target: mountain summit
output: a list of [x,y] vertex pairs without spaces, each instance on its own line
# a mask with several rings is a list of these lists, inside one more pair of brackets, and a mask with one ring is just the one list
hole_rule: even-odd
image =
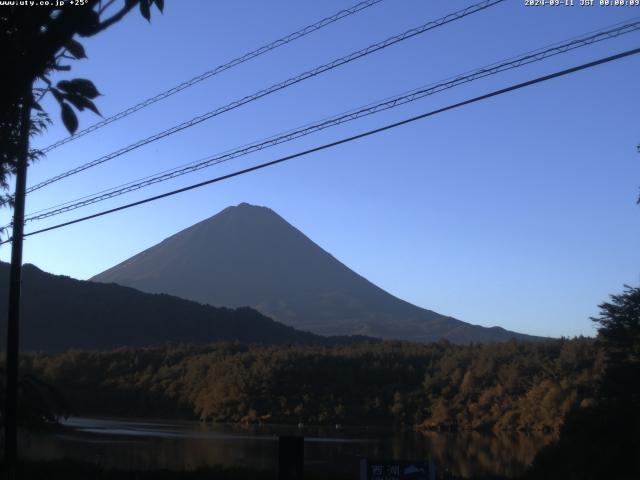
[[349,335],[354,334],[414,341],[434,341],[444,338],[455,342],[502,341],[514,338],[533,338],[497,327],[487,328],[469,324],[408,303],[393,296],[351,270],[270,209],[242,203],[234,207],[229,207],[212,217],[175,234],[156,245],[93,277],[91,281],[116,283],[152,293],[164,293],[211,305],[232,307],[249,306],[289,326],[323,335]]

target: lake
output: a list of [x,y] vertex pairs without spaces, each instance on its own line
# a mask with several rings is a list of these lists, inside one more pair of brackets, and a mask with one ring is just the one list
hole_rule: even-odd
[[394,460],[421,460],[434,459],[441,469],[463,477],[494,474],[508,476],[518,476],[531,463],[537,451],[552,439],[544,436],[503,436],[485,435],[474,432],[456,433],[422,433],[411,431],[369,427],[347,427],[339,429],[324,427],[209,425],[188,421],[142,420],[71,417],[63,422],[66,427],[63,431],[52,433],[22,433],[20,440],[21,457],[35,460],[51,460],[65,458],[93,462],[102,466],[141,470],[156,469],[189,470],[204,466],[241,466],[264,470],[275,470],[277,463],[277,439],[279,435],[305,435],[305,470],[353,472],[356,479],[360,458]]

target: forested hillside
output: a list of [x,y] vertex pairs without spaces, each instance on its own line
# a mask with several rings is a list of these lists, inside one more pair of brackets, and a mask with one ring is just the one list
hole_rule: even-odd
[[[145,293],[127,287],[76,280],[69,277],[49,274],[32,265],[25,265],[23,273],[21,335],[21,349],[28,351],[56,352],[71,349],[111,349],[123,346],[140,346],[160,344],[168,342],[184,342],[205,344],[218,341],[238,341],[247,343],[284,344],[292,343],[317,344],[348,342],[348,338],[327,338],[301,331],[274,321],[251,308],[218,308],[171,296]],[[8,277],[9,265],[0,261],[0,350],[5,348]]]
[[103,353],[72,351],[58,355],[35,354],[24,357],[23,368],[51,384],[66,396],[73,410],[79,414],[192,418],[221,422],[254,422],[326,424],[401,424],[429,429],[537,430],[556,431],[570,407],[590,405],[602,366],[602,356],[593,339],[580,338],[536,343],[512,342],[501,344],[460,346],[443,342],[425,345],[395,342],[365,343],[334,347],[308,346],[268,347],[222,344],[205,347],[177,346],[117,350]]

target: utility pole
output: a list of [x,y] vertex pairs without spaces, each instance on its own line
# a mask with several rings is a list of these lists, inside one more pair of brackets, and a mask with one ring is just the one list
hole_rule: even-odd
[[9,478],[15,478],[17,462],[17,415],[18,393],[19,339],[20,301],[25,200],[26,192],[26,180],[29,150],[29,136],[31,123],[32,89],[30,83],[23,96],[20,117],[20,124],[15,193],[9,290],[7,336],[6,359],[6,377],[5,408],[5,450],[4,454],[5,464]]

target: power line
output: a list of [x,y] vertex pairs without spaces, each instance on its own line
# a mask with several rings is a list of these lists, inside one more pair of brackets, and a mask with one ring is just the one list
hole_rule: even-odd
[[25,221],[36,221],[67,212],[125,194],[158,183],[162,182],[277,145],[338,125],[403,105],[451,88],[492,75],[526,65],[591,44],[635,31],[640,30],[640,20],[612,28],[602,29],[596,33],[587,36],[577,37],[563,43],[558,43],[553,46],[525,53],[502,62],[497,62],[479,69],[444,80],[440,82],[393,97],[388,98],[376,104],[372,104],[313,123],[261,141],[250,144],[185,165],[89,195],[57,205],[37,211],[28,216]]
[[[90,215],[27,233],[24,237],[35,235],[92,219],[147,203],[215,183],[301,157],[379,133],[454,109],[481,101],[510,92],[560,77],[640,53],[640,47],[596,60],[504,88],[416,116],[339,140],[264,163],[168,192]],[[0,243],[0,245],[12,241],[9,239]]]
[[180,131],[198,124],[226,112],[308,79],[316,76],[393,45],[428,31],[478,12],[505,1],[506,0],[486,0],[404,32],[323,65],[281,82],[255,93],[247,96],[199,116],[122,148],[109,154],[48,179],[28,188],[27,194],[53,183],[113,159],[131,151]]
[[[557,42],[506,59],[480,68],[471,70],[435,83],[409,91],[397,96],[388,97],[378,102],[388,102],[417,93],[421,90],[433,88],[481,74],[485,72],[487,76],[494,73],[495,69],[506,70],[531,63],[558,54],[607,39],[616,37],[637,30],[640,23],[638,16],[615,24],[572,37],[562,42]],[[324,119],[319,122],[309,123],[294,129],[237,147],[221,153],[216,157],[208,157],[175,167],[112,187],[51,206],[30,213],[32,220],[37,220],[34,215],[88,199],[112,192],[119,193],[120,189],[150,180],[162,177],[166,174],[180,173],[184,168],[201,166],[204,168],[219,163],[211,161],[220,157],[229,155],[241,150],[259,143],[271,142],[280,137],[291,135],[297,131],[313,127],[319,123],[323,123],[335,120],[340,117],[356,113],[360,110],[375,107],[376,101],[364,106],[341,113]],[[475,80],[477,78],[471,78],[467,81]]]
[[379,3],[384,0],[366,0],[346,9],[340,11],[313,24],[307,26],[297,31],[256,49],[188,80],[172,88],[160,93],[90,126],[58,141],[40,150],[43,153],[47,153],[62,145],[77,139],[116,121],[126,117],[146,107],[171,96],[183,90],[252,59],[292,42],[342,19],[350,16]]

